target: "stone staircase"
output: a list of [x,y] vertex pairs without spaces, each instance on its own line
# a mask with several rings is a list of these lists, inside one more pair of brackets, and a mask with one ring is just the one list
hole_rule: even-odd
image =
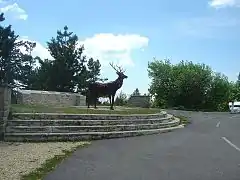
[[180,124],[180,120],[164,112],[158,114],[144,115],[129,115],[89,114],[66,114],[44,113],[17,113],[13,114],[12,119],[8,120],[5,131],[4,138],[5,141],[69,141],[92,140],[115,138],[136,136],[166,132],[182,127]]

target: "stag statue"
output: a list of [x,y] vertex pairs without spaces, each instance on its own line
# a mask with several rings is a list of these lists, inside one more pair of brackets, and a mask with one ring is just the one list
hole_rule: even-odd
[[109,82],[105,83],[96,82],[94,83],[90,83],[88,87],[87,100],[87,104],[89,109],[90,101],[94,100],[94,107],[97,108],[96,105],[98,96],[99,97],[108,97],[110,101],[110,109],[113,110],[115,109],[113,108],[115,95],[117,91],[117,90],[121,88],[123,84],[123,80],[126,78],[128,78],[124,73],[123,69],[120,67],[116,65],[115,67],[112,62],[110,64],[112,67],[116,72],[118,76],[118,78],[114,81]]

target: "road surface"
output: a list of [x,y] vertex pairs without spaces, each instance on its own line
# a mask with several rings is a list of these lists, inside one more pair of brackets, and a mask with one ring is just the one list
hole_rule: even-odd
[[192,124],[183,129],[179,129],[169,133],[121,139],[102,140],[94,142],[88,148],[81,148],[74,153],[71,157],[66,160],[53,172],[46,176],[45,180],[181,180],[240,180],[240,114],[220,113],[186,112],[184,111],[167,111],[176,115],[184,115],[192,121]]

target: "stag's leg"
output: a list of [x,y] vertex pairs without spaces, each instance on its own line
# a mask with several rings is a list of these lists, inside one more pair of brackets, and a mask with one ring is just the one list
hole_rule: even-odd
[[97,96],[95,96],[94,99],[94,108],[97,109],[96,105],[97,103]]
[[97,103],[97,99],[95,99],[94,104],[94,108],[97,109],[96,105]]
[[87,105],[89,109],[89,96],[87,96]]
[[109,95],[109,101],[111,107],[111,95]]
[[114,104],[114,100],[115,94],[113,94],[112,97],[111,105],[110,109],[113,110],[114,110],[113,106]]

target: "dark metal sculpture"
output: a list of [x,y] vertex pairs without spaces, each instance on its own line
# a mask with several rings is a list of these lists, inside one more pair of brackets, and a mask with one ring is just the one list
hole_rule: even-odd
[[118,66],[114,66],[113,63],[109,63],[116,72],[118,76],[118,78],[114,81],[113,81],[106,83],[94,82],[96,83],[90,83],[88,87],[87,98],[86,96],[88,108],[89,108],[91,100],[92,101],[94,101],[94,106],[96,109],[97,98],[100,97],[108,97],[110,101],[110,109],[113,110],[114,110],[113,106],[114,104],[114,100],[117,90],[121,88],[123,84],[123,80],[126,78],[129,78],[123,73],[125,72],[122,68]]

